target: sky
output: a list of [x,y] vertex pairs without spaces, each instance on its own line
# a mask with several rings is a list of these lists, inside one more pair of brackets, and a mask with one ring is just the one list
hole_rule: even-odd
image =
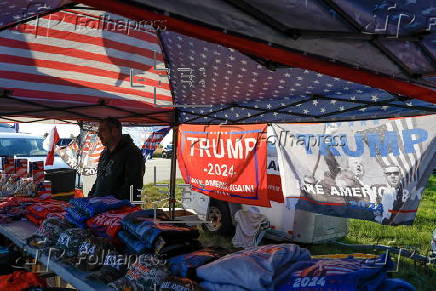
[[47,133],[55,126],[56,126],[60,138],[68,138],[72,136],[70,135],[76,136],[79,134],[80,130],[78,125],[66,124],[56,124],[36,123],[19,123],[19,132],[23,133],[27,133],[38,136],[42,136]]
[[[36,123],[20,123],[19,128],[20,133],[27,133],[42,137],[45,133],[49,133],[50,129],[51,130],[55,125],[61,138],[69,138],[72,134],[74,137],[79,134],[80,130],[78,125],[66,124],[58,124]],[[169,134],[167,134],[161,144],[164,145],[172,143],[172,130],[170,130]]]

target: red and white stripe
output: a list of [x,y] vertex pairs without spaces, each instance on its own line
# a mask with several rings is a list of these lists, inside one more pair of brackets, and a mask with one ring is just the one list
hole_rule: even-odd
[[[99,11],[83,10],[63,10],[17,26],[11,29],[0,32],[0,87],[12,90],[14,97],[37,100],[65,100],[72,104],[93,103],[101,99],[114,99],[126,101],[140,101],[146,108],[154,105],[154,88],[156,88],[157,105],[172,105],[172,99],[167,72],[154,69],[155,59],[158,68],[162,68],[163,55],[156,32],[134,30],[132,21],[130,32],[115,30],[115,20],[128,21],[120,16]],[[130,74],[133,74],[134,86],[131,86]]]

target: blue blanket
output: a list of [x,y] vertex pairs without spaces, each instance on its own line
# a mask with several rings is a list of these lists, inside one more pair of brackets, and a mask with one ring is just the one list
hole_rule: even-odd
[[282,244],[278,245],[269,245],[249,248],[223,257],[208,264],[197,268],[197,276],[205,282],[200,282],[200,286],[209,290],[235,290],[273,290],[274,286],[275,278],[278,274],[285,275],[290,274],[287,270],[293,264],[298,261],[305,260],[310,260],[310,255],[309,251],[294,244]]

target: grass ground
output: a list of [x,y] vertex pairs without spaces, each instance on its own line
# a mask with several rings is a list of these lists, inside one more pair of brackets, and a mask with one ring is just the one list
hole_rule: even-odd
[[[427,255],[430,250],[430,244],[433,230],[436,229],[436,175],[433,175],[430,179],[429,183],[423,195],[414,224],[410,226],[384,226],[373,222],[350,219],[348,223],[348,235],[338,241],[353,244],[379,244],[405,248],[410,250],[415,249],[419,254]],[[394,273],[392,276],[402,278],[413,284],[417,289],[425,291],[436,290],[436,265],[431,266],[416,264],[412,260],[405,258],[401,258],[399,262],[399,271]],[[313,255],[340,253],[351,253],[355,252],[376,253],[381,251],[363,250],[356,248],[343,247],[330,243],[319,244],[305,246],[310,250]],[[146,202],[145,207],[152,207],[152,201],[157,201],[166,197],[166,194],[159,192],[169,189],[165,187],[158,187],[151,185],[146,185],[144,188],[146,194],[144,198]],[[200,239],[205,246],[210,246],[214,245],[231,248],[231,239],[218,236],[212,236],[202,231]],[[180,200],[182,188],[176,187],[176,198]],[[156,204],[160,207],[167,207],[167,203],[160,203]],[[176,184],[182,184],[184,180],[178,179]],[[394,255],[392,259],[396,260],[398,258]],[[176,207],[181,207],[179,202]],[[160,182],[161,183],[168,183],[168,181]]]
[[[416,219],[413,225],[409,226],[384,226],[373,222],[350,219],[348,223],[348,235],[338,241],[354,244],[376,244],[389,245],[404,248],[410,250],[415,250],[420,254],[427,255],[431,248],[430,242],[432,238],[432,234],[436,227],[436,175],[432,175],[424,193],[423,198],[419,206]],[[393,273],[394,277],[402,278],[413,284],[419,290],[436,290],[436,265],[429,266],[427,265],[415,264],[413,260],[405,258],[401,258],[399,264],[399,273]],[[350,248],[329,244],[321,244],[317,245],[308,246],[312,254],[344,253],[361,252],[358,248]],[[393,254],[395,261],[398,257]],[[369,252],[372,253],[381,253],[379,252]]]

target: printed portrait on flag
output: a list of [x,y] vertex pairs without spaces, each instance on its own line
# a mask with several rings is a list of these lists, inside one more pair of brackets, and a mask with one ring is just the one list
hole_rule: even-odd
[[318,124],[274,124],[273,129],[278,141],[276,147],[278,151],[280,172],[285,199],[298,199],[297,208],[321,214],[369,220],[384,224],[395,225],[413,223],[422,194],[429,176],[436,165],[435,154],[435,129],[436,115],[429,116]]
[[270,200],[268,195],[266,170],[267,160],[266,123],[256,125],[183,125],[179,126],[178,145],[178,160],[181,172],[185,182],[190,184],[193,189],[214,198],[235,203],[240,203],[261,206],[270,207]]
[[68,146],[57,149],[57,152],[64,162],[68,164],[71,168],[76,169],[79,174],[87,176],[90,175],[94,175],[97,173],[97,169],[98,163],[101,153],[105,149],[101,142],[96,132],[90,131],[88,132],[84,132],[77,138],[72,141]]

